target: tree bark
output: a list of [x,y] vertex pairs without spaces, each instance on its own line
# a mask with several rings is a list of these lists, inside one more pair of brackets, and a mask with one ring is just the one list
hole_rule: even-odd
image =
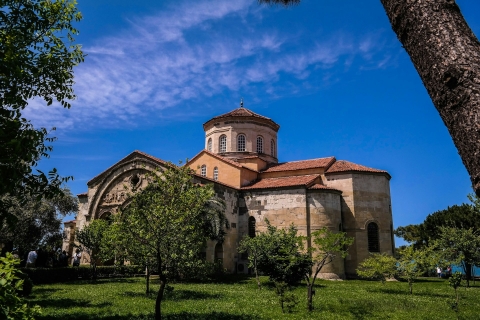
[[313,311],[313,284],[308,284],[308,290],[307,299],[308,311]]
[[480,43],[467,24],[455,0],[381,0],[394,31],[407,52],[443,121],[447,128],[470,176],[471,181],[476,194],[480,196],[480,111]]
[[162,319],[161,312],[161,303],[163,298],[164,290],[166,285],[167,279],[165,275],[162,270],[162,261],[160,255],[161,254],[157,254],[158,264],[158,270],[160,278],[160,286],[159,290],[157,294],[155,305],[155,320],[160,320]]
[[146,267],[146,295],[148,295],[150,290],[149,291],[150,277],[150,270],[147,264]]

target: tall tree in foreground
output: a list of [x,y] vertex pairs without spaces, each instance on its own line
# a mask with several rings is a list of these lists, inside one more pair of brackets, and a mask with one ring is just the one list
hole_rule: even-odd
[[346,233],[342,232],[333,232],[326,227],[324,227],[316,231],[311,234],[312,241],[312,245],[309,251],[312,256],[313,268],[305,276],[307,283],[308,293],[307,298],[309,311],[313,311],[313,297],[315,280],[323,267],[333,262],[336,257],[346,258],[349,246],[353,244],[354,238],[346,237]]
[[4,218],[12,225],[16,219],[7,210],[15,204],[14,198],[23,203],[32,197],[50,198],[61,193],[61,185],[66,179],[60,177],[55,169],[46,174],[40,171],[35,172],[31,169],[36,167],[40,158],[47,157],[52,148],[49,144],[55,139],[48,136],[48,130],[44,128],[37,129],[26,119],[22,115],[22,111],[33,98],[41,98],[49,105],[56,101],[66,108],[70,107],[69,101],[75,98],[73,91],[74,78],[73,67],[83,61],[84,56],[79,45],[74,45],[74,36],[79,33],[72,25],[82,18],[77,9],[75,0],[3,0],[0,7],[0,223]]
[[[470,176],[476,194],[480,196],[480,130],[478,130],[480,113],[480,43],[466,22],[455,0],[379,0],[384,8],[394,32],[411,59],[431,99],[448,130]],[[300,3],[300,0],[257,0],[261,3],[291,5]]]
[[214,196],[214,192],[210,185],[200,186],[192,181],[191,170],[187,167],[177,167],[171,164],[161,172],[151,174],[147,178],[149,182],[145,189],[132,196],[131,201],[127,207],[119,213],[118,220],[123,233],[129,234],[132,249],[137,247],[148,256],[154,257],[160,277],[160,287],[157,294],[155,306],[155,319],[161,319],[161,304],[168,277],[168,273],[172,271],[171,267],[197,259],[206,239],[216,234],[221,235],[224,226],[219,224],[219,212],[210,208],[206,210],[209,202]]
[[76,240],[80,243],[84,250],[89,256],[90,261],[90,265],[92,269],[93,280],[95,281],[97,277],[96,269],[98,261],[101,255],[101,248],[104,241],[105,234],[109,227],[107,220],[98,219],[93,221],[82,229],[75,232]]

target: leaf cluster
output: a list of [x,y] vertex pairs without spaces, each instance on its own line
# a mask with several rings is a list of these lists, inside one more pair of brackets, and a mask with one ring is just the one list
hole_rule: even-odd
[[357,273],[360,277],[375,280],[380,280],[384,284],[388,278],[394,277],[397,273],[397,263],[396,259],[392,256],[385,253],[380,254],[378,253],[374,253],[368,258],[363,261],[359,266]]
[[19,296],[19,292],[22,290],[23,286],[22,274],[16,267],[20,261],[14,258],[10,253],[7,253],[5,257],[0,257],[0,319],[25,320],[33,320],[35,316],[40,313],[40,308],[37,306],[30,308],[24,300]]

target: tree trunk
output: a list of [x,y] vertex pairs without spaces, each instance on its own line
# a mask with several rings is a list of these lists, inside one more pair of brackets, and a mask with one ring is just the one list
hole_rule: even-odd
[[467,283],[467,287],[469,287],[469,282],[471,278],[472,270],[472,264],[464,262],[463,264],[464,266],[465,275]]
[[161,272],[160,273],[160,286],[159,290],[157,294],[155,306],[155,320],[160,320],[162,319],[161,314],[161,302],[163,298],[164,291],[166,284],[167,280],[165,275]]
[[381,0],[394,31],[410,57],[433,102],[449,132],[467,170],[476,193],[480,197],[480,111],[480,43],[467,24],[454,0]]
[[258,289],[261,289],[261,284],[259,278],[257,266],[255,261],[254,269],[257,283]]
[[148,295],[150,290],[149,291],[150,274],[150,270],[147,264],[146,269],[146,295]]
[[308,292],[307,297],[307,301],[308,311],[313,311],[313,284],[308,284],[307,286]]
[[411,281],[409,281],[409,289],[411,296],[413,293],[413,282]]

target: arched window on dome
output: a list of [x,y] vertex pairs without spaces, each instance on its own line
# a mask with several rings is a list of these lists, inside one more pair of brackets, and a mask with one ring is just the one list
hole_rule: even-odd
[[205,164],[204,163],[201,167],[201,176],[206,177],[207,172],[207,168]]
[[212,140],[210,137],[208,140],[207,146],[207,150],[211,152],[212,152]]
[[379,229],[377,224],[373,222],[370,222],[367,227],[368,247],[368,251],[371,252],[380,252],[379,243]]
[[216,182],[218,179],[218,167],[214,167],[213,174],[213,178]]
[[244,152],[242,151],[246,151],[246,140],[245,135],[241,134],[237,136],[237,151]]
[[272,157],[276,157],[276,153],[275,142],[272,138],[271,143],[271,155]]
[[258,136],[257,139],[257,153],[263,153],[263,138],[260,136]]
[[219,152],[222,153],[226,152],[227,148],[227,139],[226,135],[221,135],[219,139]]
[[255,218],[251,216],[248,220],[248,236],[252,238],[256,236],[256,222]]

